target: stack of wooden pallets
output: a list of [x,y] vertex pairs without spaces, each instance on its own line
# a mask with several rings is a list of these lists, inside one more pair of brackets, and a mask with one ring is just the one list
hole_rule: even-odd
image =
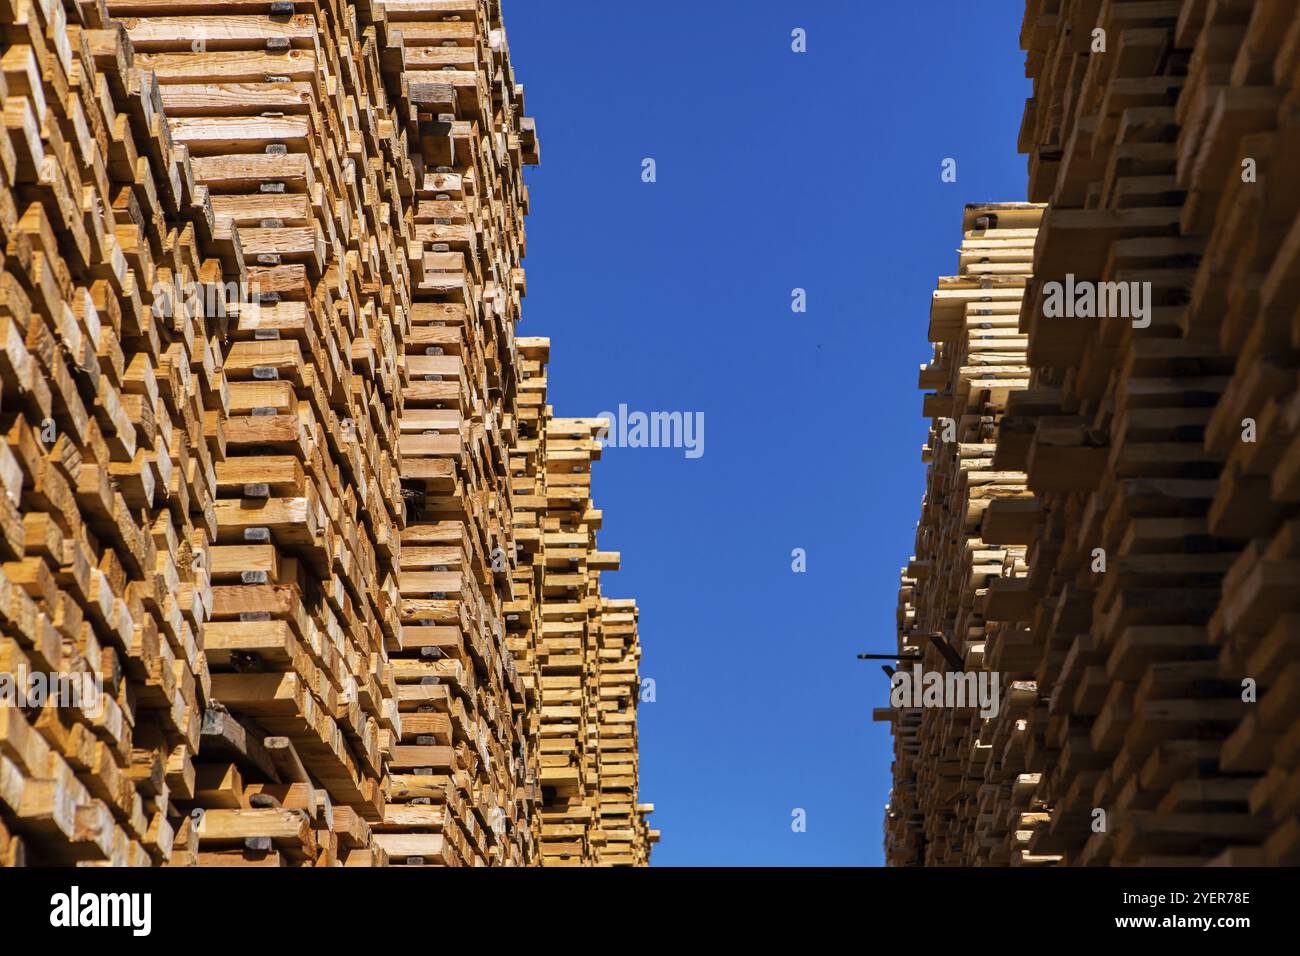
[[[1300,564],[1296,533],[1300,360],[1300,195],[1290,169],[1299,141],[1292,108],[1300,94],[1300,10],[1284,0],[1184,0],[1096,3],[1030,0],[1022,36],[1034,85],[1019,143],[1029,157],[1030,199],[1050,204],[1039,228],[1019,329],[1028,337],[1029,386],[1009,396],[995,440],[994,469],[1023,472],[1034,504],[1019,505],[986,540],[1023,544],[1027,568],[1019,582],[996,583],[986,599],[987,661],[1030,677],[1002,700],[1015,730],[986,759],[1014,782],[1019,817],[1010,862],[1058,861],[1067,865],[1300,864]],[[899,836],[893,862],[980,862],[978,851],[956,854]],[[978,818],[946,828],[947,844],[970,845]],[[910,746],[924,765],[938,749],[921,733]],[[1105,317],[1086,317],[1102,297],[1122,306]],[[909,818],[913,828],[928,832],[930,820]]]
[[537,162],[537,138],[512,71],[498,0],[394,0],[354,6],[327,0],[0,0],[0,88],[6,115],[0,146],[0,235],[5,255],[0,294],[0,675],[84,675],[88,689],[73,700],[0,707],[0,861],[132,865],[521,865],[540,862],[541,621],[549,619],[538,565],[546,490],[519,486],[545,472],[545,340],[515,340],[523,280],[524,165]]

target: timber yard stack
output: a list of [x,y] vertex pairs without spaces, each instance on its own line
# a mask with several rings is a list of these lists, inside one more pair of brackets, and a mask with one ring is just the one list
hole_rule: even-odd
[[434,862],[523,864],[534,854],[525,776],[527,758],[522,719],[523,686],[506,643],[504,603],[510,599],[514,557],[508,448],[513,439],[518,357],[513,331],[524,289],[517,228],[527,208],[521,167],[531,149],[522,139],[522,93],[514,83],[503,42],[485,4],[396,1],[382,5],[387,21],[382,59],[401,83],[423,166],[415,171],[413,236],[422,246],[423,279],[413,285],[401,429],[402,473],[409,523],[402,536],[403,646],[393,662],[399,681],[408,682],[428,725],[408,732],[392,767],[404,799],[389,809],[395,832],[376,837],[389,853]]
[[592,784],[588,725],[593,713],[595,654],[593,629],[599,622],[598,572],[590,567],[602,514],[592,506],[590,495],[591,464],[601,454],[596,438],[600,420],[547,418],[545,445],[546,510],[541,527],[544,549],[541,640],[537,651],[541,722],[539,727],[540,783],[542,792],[541,839],[543,866],[581,866],[593,863],[590,833],[593,817]]
[[517,559],[514,602],[507,606],[510,648],[522,677],[527,702],[525,734],[536,760],[528,769],[528,790],[544,802],[535,825],[545,866],[606,865],[648,865],[651,844],[659,838],[643,819],[653,808],[635,805],[638,784],[636,711],[640,652],[635,601],[607,599],[600,594],[600,573],[618,569],[619,553],[596,551],[595,533],[602,519],[590,499],[591,465],[601,455],[597,437],[604,420],[553,418],[546,397],[546,367],[551,343],[545,338],[520,338],[519,438],[512,453]]
[[0,704],[0,862],[236,866],[520,865],[540,862],[541,623],[565,616],[548,610],[536,563],[545,500],[534,491],[516,508],[510,482],[545,470],[539,438],[547,410],[523,378],[546,360],[513,338],[523,295],[524,164],[537,162],[537,140],[512,72],[497,0],[392,0],[355,6],[314,0],[86,0],[0,0],[5,135],[0,141],[0,236],[6,249],[0,305],[0,478],[0,675],[27,688],[26,675],[61,675],[62,696]]
[[[650,845],[658,839],[658,833],[650,829],[645,818],[653,809],[653,805],[636,804],[639,770],[636,708],[642,691],[639,674],[640,647],[637,630],[639,612],[634,600],[601,598],[596,667],[597,702],[594,720],[595,780],[592,839],[596,864],[612,866],[646,866]],[[604,569],[616,567],[617,557],[609,555]]]
[[[549,360],[550,339],[521,337],[516,340],[519,348],[519,387],[516,420],[517,437],[511,451],[512,492],[516,554],[513,578],[513,599],[505,606],[509,648],[521,681],[524,699],[523,730],[528,746],[524,785],[530,805],[539,804],[541,796],[539,746],[541,723],[541,693],[538,657],[543,638],[542,599],[545,575],[545,544],[542,525],[547,506],[546,487],[546,423],[551,415],[547,399],[546,365]],[[541,816],[534,814],[531,819],[533,843],[541,840]]]
[[[362,102],[378,96],[355,25],[332,8],[249,9],[234,16],[211,16],[204,5],[113,0],[107,8],[127,34],[140,81],[152,85],[172,146],[189,160],[194,189],[211,206],[211,254],[234,293],[227,317],[212,316],[209,329],[224,394],[207,404],[207,440],[214,462],[216,545],[210,550],[211,608],[201,633],[211,680],[205,705],[194,795],[174,797],[189,815],[198,861],[221,865],[372,863],[370,828],[384,818],[383,765],[399,727],[394,672],[384,664],[382,642],[399,640],[396,558],[399,552],[395,331],[389,319],[403,304],[391,301],[400,259],[389,235],[401,203],[381,174],[379,119],[372,110],[349,117],[336,97],[343,86]],[[182,291],[192,280],[185,274],[172,283]],[[361,194],[383,198],[368,206]]]
[[[1029,156],[1029,199],[1051,204],[1040,225],[1020,326],[1028,338],[1029,386],[1008,397],[992,467],[1024,473],[1035,504],[996,540],[1026,548],[1028,573],[1005,594],[990,593],[984,617],[1018,640],[1010,670],[1030,679],[1003,691],[1002,710],[1019,722],[1013,752],[987,741],[1004,780],[1014,774],[1020,817],[1011,863],[1058,861],[1065,865],[1300,864],[1300,357],[1300,193],[1291,170],[1300,144],[1300,12],[1291,0],[1201,0],[1091,3],[1031,0],[1022,35],[1035,94],[1027,105],[1020,146]],[[890,838],[892,863],[981,862],[977,849],[953,856],[953,844],[977,845],[959,825],[942,847]],[[923,738],[914,745],[926,763],[934,745]]]
[[[0,597],[0,670],[6,677],[6,699],[0,703],[0,806],[5,816],[4,861],[138,865],[164,862],[193,838],[174,802],[190,797],[209,676],[199,628],[212,608],[209,550],[216,535],[217,482],[210,446],[222,440],[217,420],[231,399],[202,319],[182,309],[165,316],[150,309],[154,280],[171,273],[209,281],[215,266],[200,229],[172,225],[180,214],[211,222],[211,204],[195,192],[188,157],[171,140],[157,113],[158,88],[132,72],[118,34],[103,27],[104,8],[86,4],[71,17],[60,4],[0,3],[5,131],[0,141],[0,236],[6,249],[0,296],[0,414],[4,430]],[[53,674],[77,685],[59,688],[67,708],[44,707],[29,676]]]
[[[993,463],[994,438],[1010,392],[1027,386],[1026,337],[1018,331],[1019,314],[1043,207],[1029,204],[985,204],[966,207],[958,275],[941,279],[932,301],[929,336],[934,345],[934,361],[921,368],[919,386],[927,391],[922,411],[932,424],[923,457],[929,464],[914,557],[903,573],[898,616],[900,654],[920,660],[899,662],[899,688],[912,687],[914,669],[943,674],[948,654],[957,653],[970,669],[1006,669],[984,610],[996,583],[1016,584],[1024,569],[1024,548],[1004,541],[1003,526],[1013,526],[1032,502],[1022,472],[998,469]],[[959,709],[914,707],[910,698],[875,715],[894,722],[895,780],[885,827],[890,859],[938,864],[972,861],[1006,862],[1023,789],[1005,761],[990,758],[1016,746],[1015,722],[1006,709],[994,716],[983,712],[974,697]]]

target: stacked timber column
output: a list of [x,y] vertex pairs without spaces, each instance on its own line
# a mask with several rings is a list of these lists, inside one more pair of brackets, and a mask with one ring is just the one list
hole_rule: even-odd
[[591,463],[600,453],[594,437],[598,428],[591,420],[550,418],[546,422],[545,462],[547,507],[542,522],[545,570],[542,591],[542,638],[537,654],[540,689],[541,721],[539,736],[542,865],[589,865],[592,861],[590,834],[592,807],[589,800],[588,723],[592,664],[590,628],[596,609],[587,591],[591,581],[586,567],[601,517],[590,502]]
[[[6,115],[0,146],[0,234],[5,254],[0,300],[0,674],[85,675],[79,697],[0,707],[0,862],[239,866],[522,865],[539,862],[548,675],[577,676],[572,750],[584,848],[593,810],[586,733],[598,701],[599,593],[589,481],[592,423],[559,429],[563,476],[550,476],[544,340],[514,339],[523,290],[524,164],[538,159],[494,0],[402,0],[358,6],[313,0],[119,0],[63,5],[56,0],[0,0],[0,88]],[[554,587],[547,585],[552,532],[583,542],[576,564],[559,554]],[[549,645],[548,628],[577,621],[577,654]]]
[[[919,693],[919,674],[984,673],[997,679],[997,712],[987,714],[973,696],[961,702],[946,700],[923,706],[910,693],[876,715],[893,723],[895,744],[894,781],[885,827],[888,859],[894,865],[978,865],[1025,861],[1021,823],[1035,812],[1029,778],[1019,772],[1024,746],[1022,710],[1036,699],[1021,634],[990,622],[1001,604],[1017,602],[1025,563],[1025,549],[1007,540],[1006,526],[1017,527],[1031,501],[1022,472],[1001,469],[994,463],[998,428],[1009,393],[1028,384],[1025,337],[1017,327],[1042,207],[1028,204],[982,204],[965,208],[958,274],[941,279],[932,303],[928,338],[934,343],[934,361],[921,368],[919,386],[926,391],[922,412],[932,421],[923,459],[929,464],[914,556],[902,574],[898,618],[898,651],[905,659],[897,666]],[[948,662],[955,652],[962,666]]]
[[596,643],[595,631],[599,626],[599,571],[593,564],[601,512],[593,507],[590,496],[591,465],[601,452],[596,436],[603,423],[596,419],[551,419],[546,422],[546,478],[547,510],[541,526],[545,545],[545,571],[542,598],[543,638],[538,652],[541,692],[540,767],[543,865],[590,865],[593,861],[591,834],[594,812],[595,773],[591,721],[594,714]]
[[478,0],[436,3],[393,0],[372,8],[383,63],[407,131],[415,182],[408,209],[416,254],[409,328],[402,347],[401,470],[408,522],[401,539],[402,646],[392,662],[404,700],[403,741],[392,756],[389,813],[377,840],[396,862],[476,865],[525,864],[534,856],[524,684],[507,643],[506,618],[516,554],[512,517],[509,447],[516,441],[519,356],[514,332],[524,291],[522,223],[528,202],[521,167],[536,158],[536,140],[522,115],[523,91],[514,81],[497,3]]
[[[383,159],[399,146],[393,127],[372,104],[383,102],[374,49],[366,46],[348,7],[312,3],[259,4],[213,16],[209,6],[180,0],[164,5],[115,0],[108,8],[129,36],[136,69],[153,83],[171,141],[189,154],[195,189],[211,206],[210,232],[226,293],[211,318],[215,359],[224,375],[222,403],[210,402],[205,425],[214,460],[216,543],[206,555],[213,587],[203,641],[210,677],[193,798],[179,802],[193,823],[183,862],[217,865],[370,865],[383,860],[372,848],[371,827],[384,820],[384,764],[399,730],[395,688],[384,648],[400,641],[396,568],[401,517],[397,472],[397,342],[407,294],[400,195]],[[162,284],[184,285],[164,272]]]
[[[992,462],[997,471],[1024,471],[1034,510],[985,521],[1000,528],[986,539],[1024,546],[1029,568],[1020,582],[994,582],[984,619],[997,622],[984,654],[991,663],[1007,635],[1017,664],[994,667],[1032,670],[1032,695],[1013,714],[1020,746],[990,752],[1028,802],[1012,862],[1057,861],[1066,865],[1300,864],[1300,557],[1300,257],[1300,194],[1290,168],[1300,142],[1300,13],[1292,2],[1215,0],[1091,3],[1032,0],[1022,35],[1034,84],[1019,144],[1029,155],[1029,198],[1050,204],[1039,228],[1019,329],[1028,336],[1029,387],[1008,397]],[[915,748],[928,759],[935,742],[919,733]],[[893,859],[918,860],[910,843]]]
[[600,573],[618,569],[619,554],[596,550],[595,533],[601,518],[590,499],[591,464],[601,451],[594,437],[605,423],[587,419],[554,419],[546,398],[547,338],[521,338],[520,434],[512,453],[516,543],[519,549],[514,602],[506,607],[511,647],[527,690],[526,735],[534,748],[527,789],[545,804],[535,823],[544,865],[649,865],[650,843],[657,839],[644,818],[654,807],[637,804],[637,666],[640,656],[634,601],[604,598],[600,593]]
[[[539,744],[542,720],[539,654],[543,638],[542,604],[545,574],[545,542],[542,528],[546,507],[546,424],[552,414],[547,402],[546,366],[549,359],[549,339],[519,337],[520,366],[516,440],[511,450],[513,519],[517,559],[513,576],[513,599],[505,605],[509,644],[524,690],[523,708],[524,734],[528,744],[524,786],[525,799],[535,807],[541,800]],[[535,845],[541,841],[541,815],[531,815],[530,841]],[[534,853],[529,859],[540,866],[540,853]]]
[[[1029,155],[1029,198],[1049,204],[1039,229],[1019,328],[1028,338],[1029,386],[1008,396],[998,429],[992,469],[1024,473],[1033,499],[990,505],[981,525],[983,543],[1024,547],[1028,573],[993,583],[984,602],[985,664],[1016,680],[1003,702],[1004,727],[987,739],[978,812],[971,818],[955,780],[942,806],[927,806],[923,768],[955,773],[942,729],[928,727],[929,714],[902,724],[888,840],[891,863],[982,862],[987,836],[1012,850],[1011,863],[1058,862],[1068,865],[1294,864],[1300,861],[1300,572],[1300,480],[1300,338],[1294,319],[1300,312],[1300,194],[1288,165],[1300,145],[1295,106],[1300,95],[1300,12],[1289,2],[1215,0],[1091,3],[1031,0],[1022,35],[1034,84],[1019,143]],[[922,616],[931,567],[917,565],[907,576],[899,624],[912,629]],[[1011,779],[1015,829],[1003,844],[1000,790]]]
[[[1031,713],[1029,769],[1042,775],[1036,797],[1053,810],[1034,830],[1031,850],[1083,864],[1300,863],[1300,660],[1294,614],[1297,609],[1297,392],[1300,196],[1291,168],[1300,137],[1295,108],[1300,91],[1300,11],[1290,2],[1048,3],[1029,3],[1022,36],[1035,89],[1023,122],[1021,148],[1029,154],[1030,198],[1052,203],[1040,231],[1022,328],[1030,335],[1031,388],[1009,403],[1006,421],[1027,439],[999,446],[1006,467],[1024,468],[1041,511],[1028,535],[1034,612],[1022,617],[1041,653],[1035,676],[1050,705]],[[1078,288],[1100,281],[1131,283],[1149,307],[1099,319],[1048,316],[1049,282]],[[1087,38],[1105,36],[1104,53]]]
[[[195,183],[188,154],[170,138],[156,86],[130,66],[130,47],[113,28],[102,5],[6,0],[0,6],[5,131],[0,140],[0,237],[5,252],[0,284],[0,457],[0,669],[9,683],[0,710],[0,863],[165,864],[190,838],[181,807],[193,794],[202,712],[210,681],[200,631],[212,607],[208,550],[217,532],[215,463],[220,453],[217,422],[229,400],[209,323],[199,311],[153,309],[155,280],[175,274],[195,284],[222,274],[211,239],[212,205]],[[88,679],[62,706],[26,695],[28,676],[57,674]]]
[[649,828],[646,818],[654,805],[637,803],[639,780],[639,757],[637,711],[641,688],[639,669],[641,653],[637,628],[639,613],[635,600],[602,598],[597,659],[597,698],[595,719],[595,769],[597,785],[593,838],[595,864],[606,866],[647,866],[651,845],[659,836]]

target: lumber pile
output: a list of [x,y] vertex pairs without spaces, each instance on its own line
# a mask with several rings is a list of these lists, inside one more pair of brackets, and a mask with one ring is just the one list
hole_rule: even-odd
[[[102,5],[20,1],[0,5],[5,131],[0,141],[0,236],[5,254],[0,295],[0,414],[3,493],[0,497],[0,673],[24,683],[23,675],[83,675],[90,691],[55,700],[0,705],[0,805],[5,815],[5,862],[147,865],[163,863],[193,848],[195,831],[182,811],[194,797],[205,704],[214,693],[202,630],[219,609],[213,554],[219,539],[224,455],[234,395],[223,373],[227,347],[214,334],[215,319],[187,301],[167,303],[166,290],[176,280],[205,291],[220,283],[227,267],[213,235],[217,216],[184,144],[172,138],[155,77],[134,67],[129,42]],[[308,512],[301,504],[296,524],[307,525]]]
[[0,863],[232,866],[530,865],[540,862],[541,621],[548,620],[544,588],[525,589],[533,556],[515,528],[539,538],[548,499],[515,501],[516,465],[545,472],[538,436],[549,413],[526,377],[545,363],[514,338],[523,296],[524,165],[538,161],[536,135],[510,64],[498,0],[400,0],[354,5],[328,0],[0,0],[0,87],[6,118],[0,145],[0,235],[5,255],[0,294],[0,673],[80,676],[91,690],[74,699],[0,706]]
[[651,843],[657,842],[658,834],[650,828],[646,819],[654,805],[638,804],[639,753],[636,711],[641,689],[638,667],[641,653],[637,629],[639,611],[634,600],[601,598],[598,624],[592,629],[596,642],[596,711],[589,725],[594,735],[591,758],[594,762],[593,816],[591,837],[596,866],[647,866]]
[[107,8],[124,30],[140,75],[155,77],[162,116],[173,145],[190,156],[196,186],[212,204],[212,243],[226,251],[222,280],[236,284],[235,305],[208,330],[219,344],[227,405],[216,418],[216,541],[212,551],[212,610],[202,632],[212,683],[204,712],[198,795],[188,803],[201,863],[243,863],[254,846],[267,851],[265,860],[333,865],[370,849],[370,827],[384,818],[383,761],[393,756],[398,719],[394,672],[382,662],[383,645],[399,635],[397,569],[401,516],[395,443],[400,403],[396,346],[406,290],[393,284],[398,247],[387,239],[402,208],[392,180],[384,182],[379,115],[370,109],[351,116],[338,98],[343,88],[359,101],[373,102],[381,92],[357,25],[333,7],[254,8],[215,17],[200,3],[153,4],[114,0]]
[[[940,279],[932,300],[929,337],[934,344],[934,360],[920,369],[919,386],[924,390],[923,413],[931,423],[922,457],[929,467],[913,558],[902,572],[898,613],[898,653],[919,659],[925,672],[952,671],[933,635],[937,635],[964,660],[966,671],[1001,671],[1000,681],[1028,677],[1001,645],[1018,640],[1017,635],[998,636],[987,614],[988,605],[1019,601],[1026,553],[1011,530],[1023,525],[1032,502],[1023,473],[994,465],[995,439],[1010,394],[1027,386],[1026,338],[1019,330],[1020,310],[1042,207],[1030,204],[979,204],[965,208],[957,275]],[[1004,863],[1010,858],[1019,813],[1027,812],[1010,755],[1021,742],[1011,710],[1004,707],[996,717],[981,716],[979,706],[925,707],[908,706],[886,708],[876,716],[894,722],[894,783],[886,816],[886,840],[890,861],[927,864]],[[910,672],[913,663],[901,661],[898,669]]]
[[509,647],[525,692],[524,735],[529,742],[525,789],[542,811],[534,819],[534,836],[541,848],[541,865],[648,865],[651,844],[659,838],[644,819],[654,807],[636,804],[638,787],[636,706],[638,702],[640,649],[635,601],[605,598],[600,591],[600,572],[618,569],[619,554],[597,551],[595,535],[602,518],[590,498],[591,466],[600,457],[600,419],[556,419],[547,399],[548,338],[520,338],[518,437],[511,450],[516,558],[513,601],[506,605]]
[[540,689],[539,782],[542,791],[541,842],[543,865],[589,866],[594,858],[590,835],[594,821],[594,728],[590,727],[599,693],[595,675],[597,658],[596,635],[601,611],[595,535],[603,516],[590,501],[591,464],[599,455],[599,420],[548,418],[545,423],[545,496],[547,505],[541,526],[544,555],[542,626],[537,663]]
[[[539,337],[518,337],[519,351],[519,384],[515,441],[511,449],[511,481],[516,555],[514,567],[512,600],[506,604],[507,643],[521,682],[524,700],[523,733],[527,742],[523,789],[530,807],[538,805],[541,799],[540,767],[541,699],[539,652],[542,646],[544,625],[542,613],[546,570],[546,551],[542,525],[547,510],[546,425],[552,412],[547,402],[547,367],[550,349],[549,339]],[[541,840],[541,817],[534,814],[531,819],[530,839],[535,847]]]
[[388,22],[384,54],[400,74],[424,162],[414,184],[412,234],[422,245],[423,278],[412,288],[411,327],[405,341],[405,372],[400,448],[409,526],[402,532],[402,644],[392,663],[413,717],[403,717],[403,741],[393,765],[396,797],[377,842],[389,853],[416,862],[519,865],[532,858],[530,806],[524,799],[526,748],[522,722],[523,686],[506,643],[504,603],[510,599],[514,548],[508,449],[513,440],[518,357],[514,331],[524,290],[519,229],[528,202],[523,184],[522,94],[514,83],[495,11],[480,3],[434,4],[401,0],[382,5]]
[[540,702],[539,769],[542,864],[547,866],[644,865],[648,860],[650,844],[656,837],[628,801],[635,802],[637,781],[636,759],[627,760],[626,747],[635,745],[639,649],[634,602],[608,600],[601,593],[601,573],[619,568],[620,554],[598,550],[595,536],[604,515],[591,501],[591,468],[602,452],[598,436],[607,423],[601,419],[561,419],[547,415],[544,424],[543,466],[545,511],[540,520],[542,610],[536,650],[536,668]]
[[[1029,198],[1049,204],[1039,229],[1019,329],[1028,336],[1029,386],[1008,398],[996,441],[994,468],[1025,473],[1036,517],[1001,539],[1024,547],[1028,565],[1015,603],[988,596],[985,618],[1019,639],[1013,656],[1031,675],[1032,691],[1015,714],[1023,743],[1009,766],[1026,801],[1010,863],[1057,861],[1069,865],[1300,864],[1300,663],[1296,472],[1300,355],[1300,194],[1290,170],[1300,142],[1294,107],[1300,94],[1300,10],[1285,0],[1178,0],[1098,3],[1029,0],[1022,36],[1035,95],[1027,104],[1019,147],[1029,155]],[[1144,314],[1089,318],[1058,316],[1047,304],[1055,288],[1133,282],[1151,307]],[[928,863],[929,846],[907,842],[892,860]],[[1007,759],[994,744],[989,761]]]

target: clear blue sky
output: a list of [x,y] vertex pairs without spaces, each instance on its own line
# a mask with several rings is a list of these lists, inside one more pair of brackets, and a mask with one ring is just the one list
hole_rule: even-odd
[[[876,664],[856,661],[855,653],[893,649],[899,569],[910,556],[924,478],[918,453],[926,435],[916,369],[931,356],[925,333],[935,277],[954,272],[964,202],[1025,199],[1025,164],[1014,148],[1028,85],[1018,41],[1022,1],[933,0],[925,4],[863,0],[710,0],[686,5],[603,0],[503,0],[515,68],[539,128],[543,165],[529,171],[528,288],[520,334],[551,337],[550,397],[558,415],[592,415],[625,403],[630,409],[705,412],[705,454],[689,461],[680,449],[609,449],[595,468],[595,498],[606,514],[601,547],[623,552],[623,570],[604,577],[605,593],[640,601],[644,676],[656,680],[657,701],[640,705],[641,799],[657,804],[657,865],[879,865],[892,751],[888,725],[870,721],[871,709],[886,704],[888,683]],[[808,313],[791,313],[791,289],[807,289]],[[791,549],[807,549],[807,573],[791,573]],[[808,53],[791,52],[791,30],[806,29]],[[940,182],[945,157],[957,159],[957,183]],[[657,160],[657,183],[640,180],[645,157]],[[794,808],[807,811],[807,832],[791,832]]]

